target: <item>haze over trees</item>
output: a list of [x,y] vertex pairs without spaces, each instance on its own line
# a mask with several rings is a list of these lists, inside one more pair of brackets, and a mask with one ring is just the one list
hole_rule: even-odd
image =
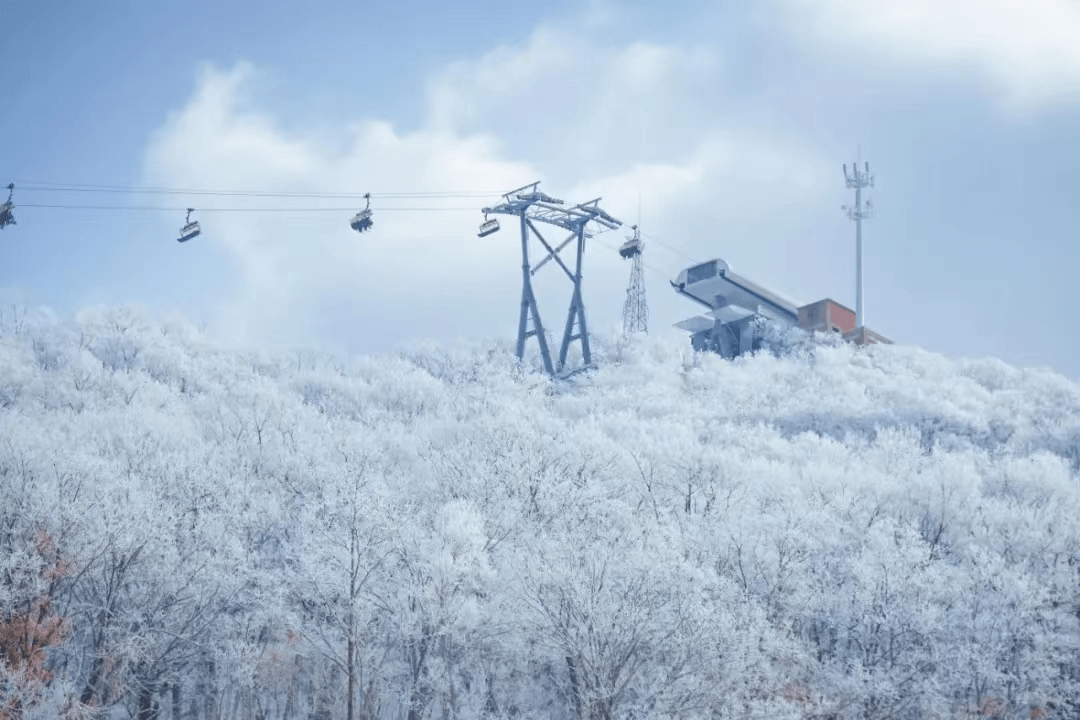
[[1080,524],[1080,386],[1046,370],[1018,370],[993,360],[951,360],[909,347],[850,348],[795,339],[783,358],[765,354],[730,362],[648,338],[597,341],[600,371],[557,385],[516,364],[507,347],[420,348],[385,357],[341,360],[312,353],[273,354],[217,348],[184,320],[154,321],[136,309],[88,309],[73,319],[7,310],[0,318],[0,718],[127,716],[143,720],[402,718],[768,718],[772,719],[1075,718],[1080,711]]

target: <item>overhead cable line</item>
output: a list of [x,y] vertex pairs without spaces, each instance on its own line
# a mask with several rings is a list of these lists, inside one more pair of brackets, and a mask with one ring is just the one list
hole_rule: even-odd
[[[349,199],[363,199],[366,193],[241,190],[144,186],[99,185],[95,184],[26,182],[19,184],[20,189],[27,191],[42,192],[67,192],[133,194],[196,195],[239,197],[302,198]],[[398,198],[403,199],[413,198],[422,199],[482,198],[498,196],[497,192],[469,191],[431,191],[429,192],[396,192],[372,193],[370,197],[390,199]]]
[[[183,212],[187,208],[179,207],[148,206],[140,205],[132,206],[110,205],[75,205],[20,203],[19,208],[36,208],[86,210],[111,210],[130,211],[137,210],[176,211]],[[199,212],[352,212],[356,208],[344,207],[301,207],[283,208],[279,207],[269,208],[233,208],[200,207]],[[475,212],[475,207],[388,207],[379,208],[379,212],[393,212],[397,211],[408,212],[416,211],[423,212],[443,212],[447,211],[458,212],[468,211]]]
[[641,230],[641,234],[656,243],[676,254],[693,262],[697,262],[697,258],[695,258],[683,250],[675,247],[659,239],[650,233]]
[[[236,190],[64,182],[27,181],[19,183],[20,189],[31,192],[170,195],[277,198],[319,200],[345,200],[370,198],[408,200],[413,199],[442,200],[483,198],[503,195],[502,191],[446,191],[363,193]],[[20,203],[19,207],[64,210],[185,212],[188,207],[149,205],[108,205],[49,203]],[[200,207],[198,212],[207,213],[221,212],[240,213],[329,213],[352,212],[356,207]],[[381,207],[378,212],[475,212],[476,208],[471,205],[467,207]],[[696,260],[684,251],[665,242],[648,233],[643,233],[646,237],[672,252],[691,261]],[[644,264],[645,269],[666,279],[667,273],[650,264]],[[610,230],[605,227],[594,231],[593,238]],[[618,250],[607,243],[597,240],[603,246],[611,250]]]

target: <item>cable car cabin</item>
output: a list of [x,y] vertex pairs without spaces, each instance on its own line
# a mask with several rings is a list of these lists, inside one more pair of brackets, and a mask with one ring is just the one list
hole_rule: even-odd
[[480,225],[478,237],[485,237],[494,233],[500,230],[500,225],[497,219],[490,219],[492,220],[487,220]]
[[198,236],[201,232],[200,226],[198,221],[197,221],[186,224],[182,229],[178,241],[182,243],[190,240]]
[[359,232],[363,232],[370,229],[373,225],[373,221],[371,218],[372,213],[370,209],[366,209],[357,213],[352,219],[350,223],[351,228]]
[[631,258],[641,254],[642,250],[642,244],[639,237],[632,237],[622,244],[619,250],[620,256],[624,258]]

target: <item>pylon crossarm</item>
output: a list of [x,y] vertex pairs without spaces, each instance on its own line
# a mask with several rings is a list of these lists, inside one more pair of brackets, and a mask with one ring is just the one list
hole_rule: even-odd
[[598,198],[570,208],[570,211],[579,211],[591,215],[591,220],[610,229],[616,229],[622,225],[621,221],[614,218],[600,208],[597,203],[603,198]]
[[536,181],[536,182],[529,184],[508,192],[503,195],[503,197],[508,199],[512,196],[520,194],[524,191],[528,190],[532,192],[537,192],[536,188],[538,187],[540,181]]
[[529,209],[529,215],[532,219],[561,227],[568,230],[576,231],[578,227],[587,222],[589,218],[583,218],[580,214],[561,207],[552,206],[544,203],[535,203]]
[[515,191],[504,195],[504,202],[498,205],[483,208],[483,214],[498,214],[524,216],[537,222],[542,222],[560,227],[575,233],[582,232],[585,237],[592,237],[595,233],[588,228],[589,224],[594,222],[606,229],[613,229],[621,226],[621,222],[611,216],[597,206],[600,198],[567,208],[562,201],[535,190],[535,184],[522,189],[533,188],[531,192],[526,193]]

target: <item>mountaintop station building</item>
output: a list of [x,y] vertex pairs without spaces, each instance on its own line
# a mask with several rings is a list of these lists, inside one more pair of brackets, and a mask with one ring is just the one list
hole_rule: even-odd
[[756,320],[763,318],[787,327],[797,326],[806,331],[833,332],[840,333],[844,340],[860,345],[883,343],[891,344],[890,340],[865,327],[856,328],[856,312],[828,298],[801,307],[733,272],[726,261],[715,259],[684,269],[672,284],[675,291],[707,309],[704,314],[679,322],[676,326],[691,333],[691,343],[695,350],[712,350],[729,359],[761,348],[762,341]]

